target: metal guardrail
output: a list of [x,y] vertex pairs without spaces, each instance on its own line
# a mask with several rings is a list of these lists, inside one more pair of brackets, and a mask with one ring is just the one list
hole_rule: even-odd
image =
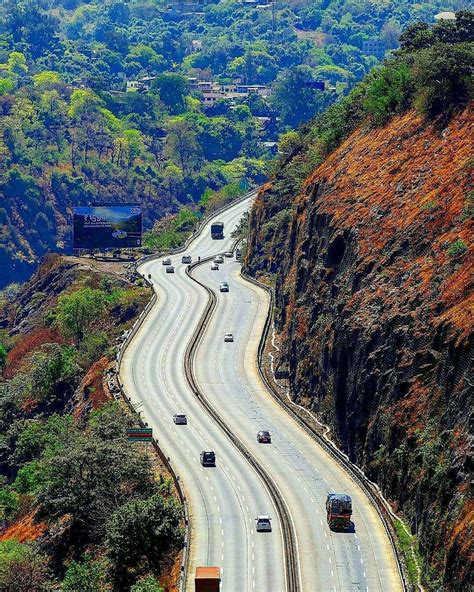
[[[190,387],[196,397],[213,420],[221,429],[260,477],[275,505],[282,527],[283,544],[285,555],[285,571],[287,592],[299,592],[301,587],[296,536],[290,512],[283,497],[276,484],[261,464],[221,417],[201,391],[194,374],[194,359],[198,345],[217,305],[217,298],[214,292],[204,284],[191,275],[193,270],[197,267],[212,260],[214,255],[193,264],[186,270],[186,274],[195,282],[204,288],[208,296],[208,302],[189,343],[186,349],[185,358],[185,372]],[[240,239],[234,241],[233,250],[237,245]]]
[[[180,483],[179,475],[175,471],[170,460],[162,451],[157,440],[153,439],[152,444],[155,451],[171,475],[179,498],[183,506],[184,513],[185,533],[184,550],[180,570],[180,579],[179,588],[181,592],[185,591],[189,561],[189,555],[191,544],[191,534],[188,504]],[[139,265],[166,255],[173,255],[186,251],[192,241],[200,235],[209,221],[217,215],[252,197],[258,192],[257,188],[218,208],[201,219],[197,228],[188,238],[182,246],[167,252],[158,252],[144,257],[134,262],[131,268],[135,273],[140,275],[138,271]],[[141,426],[145,428],[145,423],[135,409],[130,398],[126,396],[120,376],[121,365],[125,351],[142,325],[151,309],[157,301],[157,296],[154,290],[152,296],[134,324],[120,347],[116,357],[116,370],[117,380],[121,395],[126,403],[137,418]],[[147,286],[153,289],[153,285],[146,277],[141,275]]]
[[274,293],[272,288],[260,282],[242,271],[241,274],[244,279],[267,292],[270,297],[270,304],[262,333],[259,341],[257,358],[259,374],[268,391],[284,410],[319,444],[341,465],[356,483],[361,487],[376,510],[381,519],[395,555],[398,570],[404,591],[409,592],[411,588],[403,559],[396,543],[395,530],[391,518],[396,517],[381,493],[377,485],[368,479],[362,470],[356,465],[328,438],[320,434],[291,407],[298,406],[289,399],[287,403],[279,396],[275,385],[270,382],[264,370],[263,357],[270,328],[272,324],[274,307]]

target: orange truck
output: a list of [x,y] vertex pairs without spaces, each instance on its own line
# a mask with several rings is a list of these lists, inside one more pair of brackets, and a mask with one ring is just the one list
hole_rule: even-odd
[[220,590],[221,577],[220,572],[220,567],[196,567],[195,576],[195,592],[219,592]]
[[351,526],[352,504],[351,497],[345,494],[329,493],[326,500],[327,521],[331,529],[349,529]]

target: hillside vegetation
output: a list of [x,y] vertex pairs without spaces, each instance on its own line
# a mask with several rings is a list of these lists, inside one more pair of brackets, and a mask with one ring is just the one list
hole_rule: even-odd
[[136,418],[112,398],[104,381],[122,334],[128,330],[149,297],[149,290],[115,275],[102,273],[82,264],[50,255],[36,274],[3,309],[1,316],[0,359],[2,374],[0,382],[0,588],[9,592],[59,590],[74,592],[85,591],[127,590],[160,592],[164,575],[170,584],[176,553],[183,544],[182,511],[175,497],[168,477],[141,445],[127,441],[126,429],[137,426]]
[[[352,91],[349,96],[285,141],[283,155],[271,181],[263,187],[252,211],[246,265],[248,270],[275,286],[277,342],[281,349],[279,368],[288,374],[293,399],[315,411],[331,428],[336,443],[374,480],[409,524],[422,558],[422,581],[427,590],[463,591],[472,587],[474,580],[470,442],[467,410],[472,393],[473,309],[473,281],[472,104],[473,14],[465,11],[453,22],[430,27],[415,25],[402,34],[400,50]],[[416,583],[416,569],[412,564],[411,575]]]
[[[201,15],[183,16],[163,2],[140,0],[100,2],[75,0],[5,0],[0,8],[0,286],[29,277],[40,256],[51,250],[71,251],[70,208],[92,202],[142,202],[147,230],[162,216],[177,214],[184,203],[199,217],[208,192],[239,184],[259,184],[265,177],[271,155],[261,142],[274,139],[332,103],[338,95],[313,89],[307,84],[322,79],[344,93],[377,63],[377,57],[363,53],[364,41],[381,38],[388,50],[398,45],[397,37],[406,23],[420,18],[431,22],[438,9],[456,7],[459,2],[435,0],[414,4],[406,0],[375,3],[359,0],[279,4],[273,21],[271,8],[254,9],[232,0],[205,6]],[[273,84],[273,95],[267,101],[255,93],[233,100],[219,100],[210,108],[204,108],[201,94],[189,89],[187,76],[224,83],[237,79],[248,84]],[[126,80],[154,77],[150,89],[143,92],[125,92]],[[151,247],[157,243],[153,236],[145,243]]]

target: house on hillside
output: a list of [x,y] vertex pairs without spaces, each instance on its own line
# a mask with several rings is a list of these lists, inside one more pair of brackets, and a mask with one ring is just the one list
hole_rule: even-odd
[[379,39],[371,39],[362,41],[362,52],[366,55],[373,55],[380,60],[384,58],[386,50],[386,45],[384,41]]

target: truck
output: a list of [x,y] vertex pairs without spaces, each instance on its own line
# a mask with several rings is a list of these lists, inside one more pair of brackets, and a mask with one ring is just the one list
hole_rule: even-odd
[[221,580],[220,567],[196,567],[195,576],[195,592],[220,592],[220,584]]
[[223,239],[224,237],[224,223],[219,221],[217,221],[211,224],[211,238],[214,239]]
[[331,493],[327,495],[326,503],[327,521],[331,529],[349,529],[351,525],[352,505],[352,501],[350,496],[345,494]]

